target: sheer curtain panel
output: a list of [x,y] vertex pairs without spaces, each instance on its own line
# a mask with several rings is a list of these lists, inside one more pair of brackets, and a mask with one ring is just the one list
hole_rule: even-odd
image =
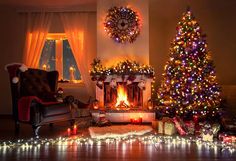
[[39,13],[25,13],[26,18],[27,22],[26,37],[24,50],[23,57],[23,63],[29,67],[34,68],[38,68],[40,58],[41,54],[49,29],[53,15],[53,13],[49,13],[41,12]]
[[85,12],[80,13],[74,12],[70,12],[72,13],[60,13],[60,15],[64,28],[66,35],[70,45],[75,58],[76,62],[81,74],[81,77],[84,83],[88,93],[90,96],[94,96],[94,85],[90,78],[89,71],[90,65],[92,61],[95,56],[95,53],[91,52],[90,51],[91,46],[89,46],[90,44],[89,39],[90,41],[89,34],[89,28],[88,30],[89,24],[89,20],[93,15],[90,13],[83,13]]

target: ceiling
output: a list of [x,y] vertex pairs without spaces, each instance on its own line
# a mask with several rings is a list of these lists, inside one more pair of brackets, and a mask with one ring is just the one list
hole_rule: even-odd
[[84,6],[82,5],[89,6],[96,6],[96,4],[97,0],[0,0],[0,5],[5,6],[12,6],[27,7],[55,7],[55,6],[59,7],[76,6]]

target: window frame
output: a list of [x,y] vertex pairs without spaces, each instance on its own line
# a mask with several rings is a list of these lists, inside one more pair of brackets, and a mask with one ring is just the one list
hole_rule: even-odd
[[[58,82],[61,84],[65,84],[63,83],[70,84],[83,84],[83,82],[82,78],[79,80],[67,81],[63,79],[63,71],[64,67],[63,62],[63,40],[68,40],[66,34],[64,33],[48,33],[46,37],[46,41],[49,40],[55,40],[55,68],[58,72],[59,73]],[[81,75],[80,76],[81,78]]]

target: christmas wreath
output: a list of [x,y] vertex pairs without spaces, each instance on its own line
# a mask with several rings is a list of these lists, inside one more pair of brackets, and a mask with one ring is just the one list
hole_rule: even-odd
[[140,33],[140,25],[139,21],[140,21],[139,17],[136,12],[131,9],[127,7],[113,7],[109,9],[105,19],[104,26],[104,28],[108,35],[115,41],[119,43],[124,43],[129,42],[131,43],[135,41],[137,37]]

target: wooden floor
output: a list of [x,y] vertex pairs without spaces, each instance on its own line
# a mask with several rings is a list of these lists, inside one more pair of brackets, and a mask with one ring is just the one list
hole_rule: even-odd
[[[169,146],[164,144],[158,145],[143,144],[138,141],[131,143],[125,143],[121,142],[118,144],[109,144],[103,143],[99,145],[84,145],[50,146],[43,146],[39,148],[24,149],[20,148],[11,148],[7,149],[1,148],[0,151],[0,161],[8,161],[14,160],[25,161],[29,160],[32,161],[36,160],[43,161],[49,160],[52,161],[56,160],[67,161],[79,160],[80,161],[122,161],[126,160],[135,161],[154,161],[158,160],[163,161],[182,161],[186,160],[191,161],[197,161],[201,160],[205,161],[212,160],[223,161],[236,160],[236,152],[230,154],[227,150],[222,152],[220,149],[215,150],[204,148],[200,149],[193,145],[187,146]],[[0,141],[10,140],[14,140],[24,138],[26,139],[32,137],[32,131],[30,125],[25,125],[21,126],[20,136],[14,136],[14,125],[12,120],[8,118],[0,118]],[[59,124],[55,124],[53,128],[49,128],[48,126],[43,127],[40,130],[40,136],[43,138],[53,138],[66,135],[66,130],[70,123],[61,123]],[[79,136],[89,136],[87,129],[83,129],[79,131]]]

